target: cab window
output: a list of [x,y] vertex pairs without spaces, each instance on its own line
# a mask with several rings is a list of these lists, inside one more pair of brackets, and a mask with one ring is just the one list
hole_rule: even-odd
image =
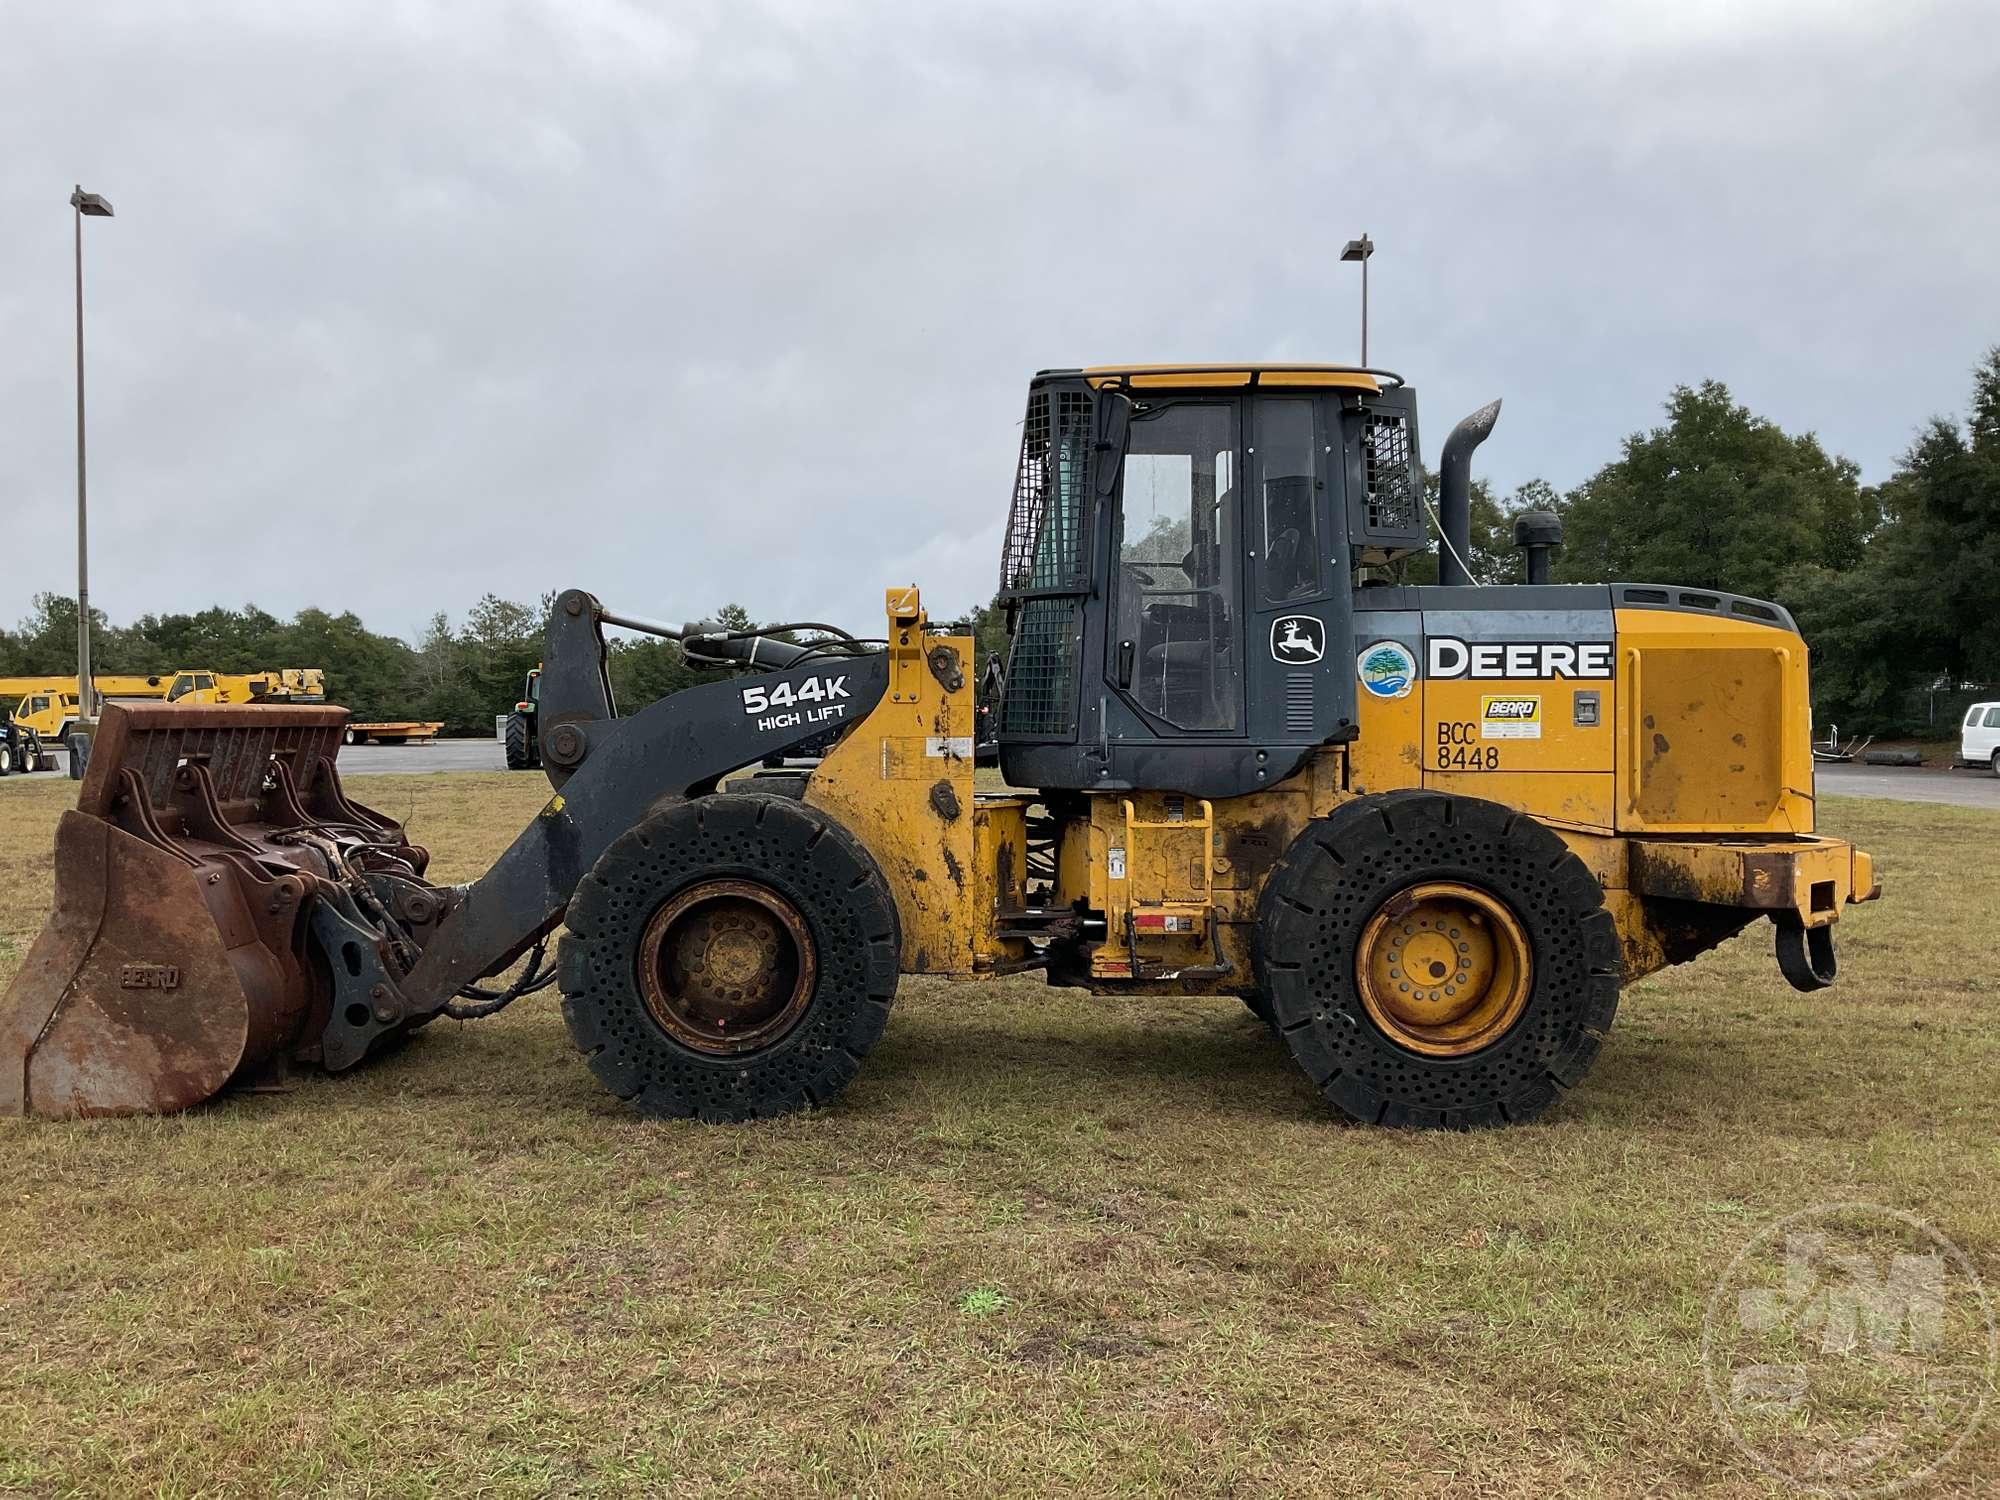
[[1963,727],[1968,728],[1979,727],[1982,719],[1983,707],[1975,704],[1968,712]]
[[1317,536],[1313,404],[1309,399],[1265,399],[1253,404],[1247,466],[1261,531],[1258,542],[1262,596],[1266,602],[1279,603],[1310,598],[1320,593],[1321,547]]
[[43,713],[48,709],[50,700],[45,696],[37,696],[27,700],[24,706],[24,713],[28,715],[37,715]]
[[1992,728],[2000,728],[2000,704],[1986,710],[1985,727]]
[[1138,705],[1179,728],[1233,730],[1240,721],[1239,487],[1237,483],[1238,420],[1234,403],[1178,402],[1133,417],[1122,476],[1116,609],[1118,677]]
[[193,690],[195,684],[193,676],[182,674],[174,679],[168,690],[166,697],[169,702],[176,700]]

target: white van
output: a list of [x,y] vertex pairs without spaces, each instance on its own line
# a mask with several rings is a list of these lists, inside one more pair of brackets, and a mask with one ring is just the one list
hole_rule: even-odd
[[1996,775],[2000,775],[2000,702],[1974,704],[1968,710],[1962,726],[1962,738],[1959,758],[1961,765],[1972,766],[1990,765]]

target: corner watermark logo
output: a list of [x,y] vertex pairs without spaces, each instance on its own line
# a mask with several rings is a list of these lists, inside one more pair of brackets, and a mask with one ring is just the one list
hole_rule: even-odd
[[1742,1449],[1766,1473],[1808,1491],[1841,1496],[1882,1496],[1908,1489],[1948,1463],[1981,1424],[1996,1366],[1996,1331],[1991,1304],[1974,1266],[1958,1247],[1914,1215],[1875,1205],[1848,1203],[1811,1208],[1768,1225],[1745,1245],[1713,1290],[1703,1328],[1703,1363],[1708,1393],[1722,1422]]

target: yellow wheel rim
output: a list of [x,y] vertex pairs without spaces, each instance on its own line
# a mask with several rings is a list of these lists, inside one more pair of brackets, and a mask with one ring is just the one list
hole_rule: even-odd
[[1411,1050],[1431,1056],[1463,1056],[1503,1038],[1524,1011],[1532,980],[1532,955],[1525,930],[1503,901],[1471,885],[1441,880],[1408,887],[1385,902],[1365,926],[1357,955],[1357,983],[1368,1014],[1389,1039]]

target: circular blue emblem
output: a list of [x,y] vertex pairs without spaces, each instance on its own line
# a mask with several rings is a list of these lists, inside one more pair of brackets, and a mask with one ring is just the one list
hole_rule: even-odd
[[1409,695],[1417,679],[1417,664],[1413,654],[1405,647],[1396,641],[1379,641],[1363,648],[1357,656],[1357,672],[1362,686],[1372,695],[1386,699],[1399,699]]

